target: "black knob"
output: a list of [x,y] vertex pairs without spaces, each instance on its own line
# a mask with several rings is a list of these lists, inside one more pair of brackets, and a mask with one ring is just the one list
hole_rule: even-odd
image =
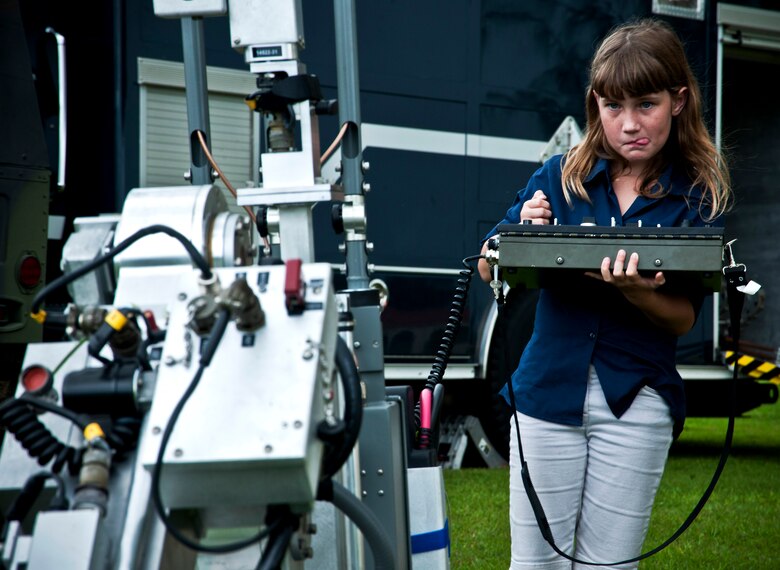
[[343,203],[336,203],[332,205],[331,212],[331,220],[332,226],[334,230],[337,234],[341,234],[344,232],[343,213]]

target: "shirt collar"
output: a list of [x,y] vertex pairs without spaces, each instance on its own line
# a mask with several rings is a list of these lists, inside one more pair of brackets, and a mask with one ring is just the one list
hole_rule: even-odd
[[[663,188],[671,188],[670,194],[681,196],[688,196],[691,192],[691,183],[686,176],[681,175],[670,163],[659,178],[659,181]],[[608,177],[609,169],[609,160],[600,157],[583,182],[589,183],[600,176]]]
[[608,174],[608,168],[609,164],[608,159],[600,158],[596,163],[584,180],[585,184],[590,182],[599,175],[603,175],[606,177]]

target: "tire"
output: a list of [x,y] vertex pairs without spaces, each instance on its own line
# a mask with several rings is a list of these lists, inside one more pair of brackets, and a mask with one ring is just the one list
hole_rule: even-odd
[[482,396],[479,417],[480,422],[493,447],[504,459],[508,461],[509,445],[509,421],[511,417],[511,408],[499,392],[506,384],[510,375],[516,368],[522,353],[532,334],[538,291],[519,288],[510,289],[506,298],[503,311],[505,334],[500,321],[496,323],[488,355],[488,363]]

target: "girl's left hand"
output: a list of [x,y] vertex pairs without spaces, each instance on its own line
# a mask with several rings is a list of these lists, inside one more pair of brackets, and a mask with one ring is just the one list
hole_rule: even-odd
[[639,255],[635,252],[631,254],[626,265],[627,252],[621,249],[617,253],[612,271],[610,271],[611,260],[608,256],[603,259],[600,269],[600,273],[588,272],[584,274],[611,284],[617,287],[629,297],[633,292],[652,291],[665,284],[665,277],[662,272],[657,272],[653,278],[642,277],[638,272]]

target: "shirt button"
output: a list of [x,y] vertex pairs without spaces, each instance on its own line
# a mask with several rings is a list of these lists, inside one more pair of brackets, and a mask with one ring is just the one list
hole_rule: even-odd
[[594,332],[590,332],[589,335],[588,335],[591,340],[595,340],[596,338],[596,333]]

